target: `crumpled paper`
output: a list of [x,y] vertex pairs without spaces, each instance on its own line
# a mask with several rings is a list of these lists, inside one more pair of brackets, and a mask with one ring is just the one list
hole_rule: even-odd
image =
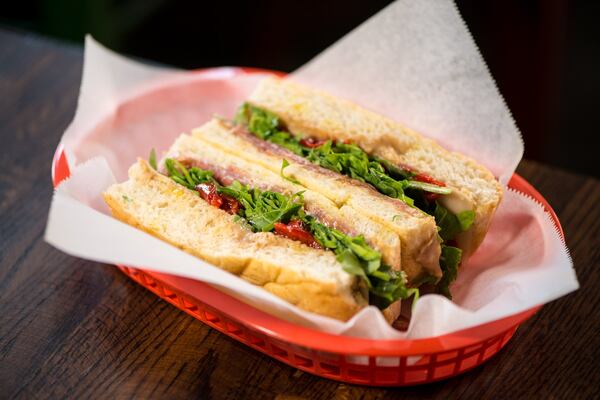
[[[163,152],[181,132],[188,132],[216,115],[231,116],[264,74],[245,74],[235,67],[194,72],[152,67],[128,60],[107,50],[88,37],[86,41],[84,68],[77,114],[61,140],[73,174],[56,189],[49,215],[45,240],[69,254],[97,261],[128,265],[181,277],[204,281],[260,309],[296,323],[333,333],[383,339],[433,337],[509,316],[555,299],[579,288],[567,249],[550,217],[537,201],[508,189],[482,246],[461,269],[459,276],[452,288],[454,303],[439,295],[426,295],[416,303],[408,332],[392,330],[375,307],[366,308],[345,323],[303,311],[267,292],[111,217],[100,195],[112,183],[126,179],[126,171],[138,156],[146,156],[152,147]],[[394,3],[312,61],[292,77],[344,95],[370,108],[388,115],[480,160],[506,181],[523,154],[520,135],[459,15],[451,1],[419,1],[401,1]],[[354,57],[346,58],[353,48],[357,49]]]

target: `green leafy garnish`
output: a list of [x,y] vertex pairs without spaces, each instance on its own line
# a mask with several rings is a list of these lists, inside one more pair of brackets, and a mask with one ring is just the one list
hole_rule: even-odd
[[366,152],[356,145],[327,141],[321,146],[311,149],[306,156],[308,160],[328,169],[350,177],[370,184],[380,192],[390,197],[399,199],[412,206],[414,201],[403,192],[407,188],[410,181],[405,179],[401,180],[397,180],[391,177],[379,161],[370,159]]
[[441,279],[437,286],[438,293],[442,294],[450,299],[452,298],[449,288],[450,284],[456,279],[459,265],[460,265],[462,257],[462,250],[456,247],[444,245],[442,245],[442,250],[440,260],[440,264],[443,274]]
[[344,270],[349,273],[355,275],[361,276],[366,279],[370,287],[370,282],[367,277],[366,273],[358,259],[351,250],[346,249],[337,254],[336,260],[342,264]]
[[299,139],[287,132],[280,129],[280,122],[278,117],[274,114],[263,109],[253,106],[248,103],[244,103],[237,112],[235,119],[236,123],[247,126],[248,130],[260,138],[284,147],[298,155],[303,155],[303,146],[300,146]]
[[471,227],[474,221],[475,215],[473,211],[466,211],[456,214],[454,214],[438,203],[436,203],[434,214],[439,231],[438,234],[443,239],[440,260],[440,264],[443,274],[441,279],[437,286],[438,292],[451,299],[449,287],[452,282],[456,279],[458,270],[462,260],[462,249],[453,246],[449,246],[444,243],[450,240],[454,240],[458,234],[467,230]]
[[282,165],[280,171],[280,176],[286,180],[296,184],[299,184],[300,182],[294,178],[293,177],[289,177],[284,175],[284,169],[290,165],[288,161],[285,159],[282,160]]
[[266,232],[273,231],[275,222],[281,222],[285,223],[289,222],[292,217],[298,216],[299,212],[303,207],[303,199],[301,193],[297,193],[291,196],[282,195],[282,194],[270,191],[262,191],[258,189],[252,189],[235,180],[231,185],[218,188],[218,192],[232,197],[239,201],[243,208],[240,211],[240,216],[244,217],[252,227],[254,231]]
[[189,189],[194,190],[198,184],[209,182],[210,183],[216,184],[212,172],[195,167],[187,168],[177,160],[171,158],[165,159],[165,166],[168,176],[173,180]]
[[372,303],[383,309],[399,299],[405,299],[414,295],[418,298],[418,289],[407,289],[406,284],[406,278],[403,272],[396,272],[387,265],[383,263],[381,254],[367,244],[363,236],[350,237],[335,229],[326,226],[318,222],[312,216],[304,216],[303,220],[320,245],[333,251],[345,271],[351,274],[361,276],[365,281],[371,294]]
[[439,234],[444,241],[452,240],[460,233],[469,229],[473,222],[475,215],[473,211],[465,211],[455,215],[438,203],[437,203],[433,214],[436,220],[436,224],[440,227]]
[[413,301],[413,305],[416,304],[419,297],[419,288],[408,288],[403,284],[399,284],[400,281],[405,280],[403,271],[398,273],[388,268],[385,272],[390,274],[390,280],[380,280],[376,281],[376,285],[371,289],[371,294],[373,298],[372,302],[380,308],[385,308],[398,299],[406,299],[414,296]]
[[156,152],[154,148],[152,148],[150,153],[148,161],[151,167],[155,170],[157,170],[157,163],[156,156]]
[[470,228],[474,221],[475,217],[475,212],[471,210],[467,210],[462,212],[458,214],[456,214],[456,216],[461,226],[462,231],[466,231]]

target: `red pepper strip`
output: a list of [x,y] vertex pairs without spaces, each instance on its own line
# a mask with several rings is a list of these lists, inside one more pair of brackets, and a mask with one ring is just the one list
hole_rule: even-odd
[[[418,173],[411,179],[418,181],[444,187],[446,186],[444,182],[439,181],[428,175],[423,173]],[[436,193],[427,192],[425,195],[426,200],[431,203],[438,199],[441,195]]]
[[222,195],[218,193],[215,185],[211,183],[202,183],[198,185],[197,184],[196,189],[199,193],[201,197],[211,205],[223,210],[233,215],[237,214],[239,210],[241,205],[236,199],[226,195]]
[[210,183],[202,183],[198,185],[197,184],[196,189],[202,198],[207,201],[211,205],[220,208],[223,204],[223,200],[217,192],[215,185]]
[[433,184],[438,186],[445,187],[445,183],[435,179],[432,177],[426,174],[422,173],[418,173],[411,179],[418,181],[426,183]]
[[224,206],[220,208],[222,209],[229,213],[229,214],[236,215],[241,207],[241,204],[234,198],[230,196],[225,195],[221,195],[221,196],[224,200]]
[[290,239],[299,241],[309,246],[315,248],[320,249],[322,248],[319,244],[315,239],[313,235],[304,228],[303,223],[299,220],[293,220],[287,224],[279,222],[274,224],[274,230],[276,234],[286,237]]
[[300,145],[310,148],[315,148],[320,146],[327,142],[327,140],[319,139],[312,137],[306,137],[308,138],[304,138],[299,141]]

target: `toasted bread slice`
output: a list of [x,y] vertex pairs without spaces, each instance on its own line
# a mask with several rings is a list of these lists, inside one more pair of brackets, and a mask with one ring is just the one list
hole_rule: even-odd
[[[382,254],[383,261],[396,270],[400,270],[401,251],[400,240],[396,233],[364,216],[356,213],[349,207],[345,205],[339,208],[330,200],[318,193],[285,179],[279,174],[275,173],[268,169],[227,152],[208,142],[183,134],[174,143],[165,157],[175,158],[186,165],[199,167],[213,172],[214,176],[221,184],[228,185],[236,180],[243,184],[263,190],[270,190],[289,195],[303,191],[305,211],[326,225],[337,229],[351,236],[362,235],[368,243]],[[223,135],[224,125],[209,123],[197,130],[205,130],[215,135]]]
[[472,159],[458,153],[448,151],[432,140],[424,137],[392,120],[360,107],[350,102],[292,82],[285,79],[269,78],[262,81],[249,98],[250,103],[277,114],[290,131],[297,135],[328,139],[349,140],[359,145],[368,153],[382,157],[393,163],[410,167],[414,172],[424,173],[443,182],[453,190],[452,194],[445,196],[441,199],[442,204],[455,213],[472,209],[476,214],[474,223],[470,229],[459,236],[457,241],[467,256],[475,251],[482,241],[488,229],[496,209],[502,197],[502,187],[489,170]]
[[253,233],[234,221],[234,216],[208,204],[195,192],[187,189],[155,171],[144,160],[140,160],[129,169],[129,181],[113,185],[104,193],[104,198],[116,218],[141,229],[191,254],[209,262],[267,290],[302,309],[341,320],[347,320],[368,303],[365,292],[357,278],[344,271],[332,252],[311,248],[301,243],[268,233]]
[[359,220],[369,219],[382,228],[381,232],[391,231],[399,237],[401,246],[401,269],[406,273],[409,285],[413,284],[426,277],[442,277],[439,265],[440,245],[437,239],[437,230],[434,219],[426,214],[399,201],[382,195],[366,185],[318,166],[276,145],[261,140],[242,129],[216,119],[193,131],[193,136],[198,139],[254,164],[258,165],[279,175],[284,158],[290,163],[285,170],[285,175],[310,191],[321,194],[346,214],[347,218]]

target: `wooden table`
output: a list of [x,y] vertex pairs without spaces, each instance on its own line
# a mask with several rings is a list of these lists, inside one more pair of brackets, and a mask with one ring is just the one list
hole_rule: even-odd
[[207,397],[235,399],[256,398],[437,398],[590,398],[600,393],[600,183],[594,179],[525,160],[517,171],[538,188],[553,206],[563,224],[582,289],[548,305],[518,330],[508,346],[484,365],[458,377],[422,387],[382,389],[353,386],[330,381],[295,370],[218,333],[166,303],[127,278],[114,267],[70,257],[44,243],[43,236],[51,196],[50,165],[55,145],[74,114],[82,64],[82,49],[39,38],[0,30],[0,398],[70,398],[159,397],[170,398]]

